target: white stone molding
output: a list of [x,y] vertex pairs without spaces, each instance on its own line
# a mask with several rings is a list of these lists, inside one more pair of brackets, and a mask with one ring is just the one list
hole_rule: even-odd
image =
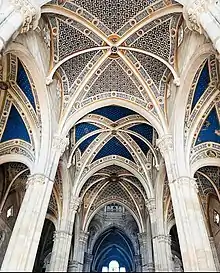
[[164,158],[167,153],[167,152],[172,151],[173,151],[173,142],[172,135],[170,134],[168,134],[161,137],[161,138],[156,140],[156,144],[160,150],[161,153]]
[[158,240],[158,242],[163,242],[169,244],[167,245],[171,245],[171,236],[170,235],[160,234],[154,237],[154,238]]
[[63,154],[65,150],[69,143],[69,138],[67,137],[64,138],[58,135],[55,135],[53,140],[53,144],[52,145],[54,150],[58,152],[60,152],[61,156]]
[[54,237],[53,235],[54,240],[58,240],[63,238],[64,239],[68,239],[69,237],[73,237],[72,236],[68,231],[64,230],[58,230],[54,232]]
[[39,6],[33,3],[35,1],[25,0],[10,0],[11,3],[14,7],[17,10],[21,13],[23,18],[23,22],[22,27],[20,32],[23,33],[36,28],[38,24],[38,21],[41,15],[41,11]]
[[75,196],[71,198],[70,203],[70,211],[74,212],[78,212],[77,211],[81,203],[82,202],[80,197],[75,197]]
[[83,245],[87,243],[88,238],[89,234],[89,232],[80,231],[79,239],[79,243],[80,241],[82,245],[83,243]]
[[183,13],[186,20],[187,27],[191,30],[194,30],[202,34],[203,30],[200,23],[199,17],[200,13],[205,12],[207,9],[206,4],[211,0],[193,0],[195,1],[190,1],[189,0],[190,4],[184,6],[184,11]]
[[190,188],[191,186],[197,193],[198,191],[198,186],[196,182],[196,179],[194,178],[183,176],[182,177],[178,177],[177,179],[170,182],[169,181],[169,185],[173,183],[176,183],[178,186],[183,187],[181,186],[186,186]]
[[45,184],[46,181],[50,179],[49,178],[43,174],[32,174],[34,175],[30,175],[29,174],[28,179],[26,183],[26,189],[30,186],[36,185],[37,184],[41,185]]
[[150,215],[156,212],[156,203],[155,198],[149,198],[146,202],[146,206]]

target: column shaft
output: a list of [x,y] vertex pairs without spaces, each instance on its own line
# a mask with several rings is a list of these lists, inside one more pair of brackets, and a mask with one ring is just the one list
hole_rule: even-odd
[[15,224],[9,244],[2,264],[1,271],[26,271],[32,271],[33,266],[42,230],[49,201],[53,186],[53,182],[45,176],[41,174],[36,174],[29,177],[27,189]]
[[172,136],[166,134],[157,144],[165,160],[170,190],[179,239],[180,245],[184,268],[185,271],[216,271],[213,257],[211,249],[205,224],[197,192],[197,189],[195,180],[189,177],[178,177],[176,167],[177,162],[174,161],[173,147]]
[[65,272],[67,271],[70,252],[72,237],[73,227],[76,213],[80,203],[80,198],[74,197],[70,202],[69,212],[68,219],[62,219],[67,223],[61,223],[61,225],[66,227],[66,229],[64,230],[59,230],[55,232],[53,249],[51,259],[50,266],[48,271],[51,272]]

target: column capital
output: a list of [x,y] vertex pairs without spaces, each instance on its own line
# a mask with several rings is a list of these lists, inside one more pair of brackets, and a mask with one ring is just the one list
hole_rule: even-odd
[[80,197],[72,196],[70,202],[70,210],[73,212],[77,212],[78,209],[80,204],[81,204],[81,199]]
[[156,144],[160,151],[163,156],[163,158],[165,154],[169,151],[173,151],[173,139],[171,134],[167,134],[165,135],[160,138],[156,140]]
[[84,244],[86,244],[88,239],[89,233],[90,232],[86,232],[82,230],[81,229],[79,237],[79,241]]
[[67,238],[71,236],[72,236],[68,231],[64,230],[56,230],[58,231],[54,231],[53,239],[54,237],[54,239]]
[[150,198],[145,202],[147,203],[145,203],[149,213],[150,214],[154,213],[156,210],[156,203],[155,198]]
[[41,15],[41,11],[40,6],[36,4],[36,1],[26,0],[10,0],[10,1],[14,8],[20,12],[23,18],[23,23],[22,28],[20,32],[23,33],[36,28]]
[[200,14],[204,12],[208,12],[208,5],[214,3],[214,0],[190,0],[188,4],[184,5],[183,12],[184,19],[186,20],[187,27],[191,30],[193,30],[198,32],[201,34],[204,32],[200,23]]
[[148,243],[147,232],[141,232],[143,233],[138,233],[138,237],[139,243],[143,245],[143,244],[147,244]]
[[193,178],[185,176],[180,176],[182,177],[179,177],[173,181],[169,183],[169,185],[174,184],[176,184],[180,186],[185,186],[183,185],[194,188],[197,193],[198,191],[198,186],[195,178]]
[[159,234],[157,235],[153,238],[158,240],[158,242],[162,242],[167,243],[170,245],[171,245],[171,237],[172,236],[163,234]]
[[66,148],[69,143],[69,138],[67,137],[64,138],[58,135],[55,135],[54,137],[52,146],[54,150],[61,153],[61,155],[63,154]]
[[29,186],[33,185],[37,185],[35,184],[41,185],[45,184],[46,181],[51,181],[45,174],[35,173],[37,174],[33,174],[29,175],[26,183],[26,190]]

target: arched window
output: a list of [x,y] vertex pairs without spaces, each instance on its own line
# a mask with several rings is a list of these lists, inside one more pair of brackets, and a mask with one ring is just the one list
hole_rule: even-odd
[[109,272],[119,272],[119,263],[115,260],[114,260],[110,262],[109,265]]
[[112,260],[109,264],[108,268],[107,266],[103,266],[102,268],[102,272],[126,272],[126,268],[124,267],[119,267],[119,263],[115,260]]

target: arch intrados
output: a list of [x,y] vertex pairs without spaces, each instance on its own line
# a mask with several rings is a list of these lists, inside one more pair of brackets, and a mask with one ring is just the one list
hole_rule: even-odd
[[203,158],[199,160],[192,164],[191,169],[191,177],[194,177],[195,173],[201,168],[207,166],[209,166],[220,167],[220,158],[214,158],[206,157],[208,158]]
[[[13,54],[20,59],[25,66],[29,72],[35,85],[38,98],[40,107],[41,118],[42,124],[42,135],[48,135],[50,130],[50,111],[48,93],[45,82],[38,79],[44,79],[46,75],[45,76],[43,72],[40,68],[32,54],[28,51],[28,49],[21,44],[19,43],[10,43],[10,44],[7,48],[4,54],[8,54],[9,53]],[[51,145],[44,145],[43,149],[42,150],[42,157],[47,158],[48,150],[50,146]],[[40,138],[38,141],[37,139],[34,141],[38,142],[38,146],[41,147],[40,142]],[[43,119],[42,117],[47,117]],[[49,142],[49,137],[48,140]]]
[[71,128],[82,118],[91,112],[100,108],[107,106],[115,105],[116,106],[121,106],[129,109],[137,113],[145,119],[150,122],[152,127],[156,130],[159,136],[161,136],[164,134],[164,130],[161,124],[158,119],[151,114],[144,108],[133,102],[126,100],[118,98],[106,98],[105,100],[101,100],[83,107],[77,111],[72,115],[65,121],[63,121],[60,125],[59,131],[62,136],[66,136]]
[[[97,237],[95,244],[94,242],[93,250],[95,250],[94,256],[95,255],[96,255],[100,247],[104,241],[109,235],[111,233],[111,229],[114,227],[109,227],[109,228],[104,231],[106,232],[102,232],[99,237]],[[125,234],[123,230],[119,229],[118,228],[119,232],[117,232],[122,239],[126,244],[131,254],[134,254],[134,248],[132,242],[129,237]],[[109,246],[106,247],[111,247],[111,245]],[[118,246],[120,247],[120,243]],[[129,245],[130,243],[131,245],[131,246]],[[133,249],[131,247],[132,245]],[[111,244],[113,245],[114,243]]]
[[[97,261],[99,265],[98,259],[99,260],[103,255],[103,253],[107,252],[108,254],[111,250],[112,246],[117,246],[117,249],[120,254],[127,263],[128,264],[132,267],[130,268],[134,267],[132,265],[132,261],[127,252],[121,247],[115,244],[111,244],[113,245],[107,246],[103,249],[100,252],[96,257],[96,258],[93,263],[92,266],[92,267],[96,267],[95,266],[97,263]],[[115,258],[117,257],[113,258],[113,260],[118,260]],[[108,259],[107,256],[106,259]],[[112,259],[111,257],[110,261]]]
[[82,189],[87,180],[96,173],[106,167],[113,166],[111,165],[116,165],[123,168],[128,171],[136,177],[142,185],[146,192],[147,197],[149,198],[153,197],[153,193],[151,192],[150,188],[147,184],[145,179],[143,178],[139,172],[132,167],[127,164],[116,159],[113,159],[108,161],[100,163],[101,164],[97,165],[88,172],[79,182],[79,184],[75,186],[75,189],[73,189],[73,192],[77,192],[74,194],[77,196],[79,196]]
[[106,227],[102,230],[95,234],[94,238],[93,236],[93,241],[91,245],[92,250],[94,246],[94,245],[98,238],[100,236],[106,231],[111,228],[115,227],[122,232],[129,238],[133,245],[134,245],[134,243],[132,239],[131,237],[130,239],[129,233],[128,235],[126,229],[124,229],[124,227],[116,223],[113,224],[110,224],[110,225]]
[[144,231],[144,227],[143,226],[136,215],[130,208],[130,207],[120,201],[116,199],[112,199],[111,201],[107,201],[93,211],[93,212],[89,217],[86,222],[86,223],[83,224],[83,226],[82,230],[86,232],[88,232],[88,228],[93,218],[97,213],[100,210],[105,206],[112,203],[113,202],[117,203],[125,207],[130,213],[133,217],[136,222],[137,225],[139,230],[139,233],[142,233]]
[[28,167],[30,171],[30,174],[33,168],[33,163],[30,159],[23,155],[17,154],[7,154],[5,155],[1,155],[0,158],[0,165],[7,163],[13,162],[16,163],[21,163]]

